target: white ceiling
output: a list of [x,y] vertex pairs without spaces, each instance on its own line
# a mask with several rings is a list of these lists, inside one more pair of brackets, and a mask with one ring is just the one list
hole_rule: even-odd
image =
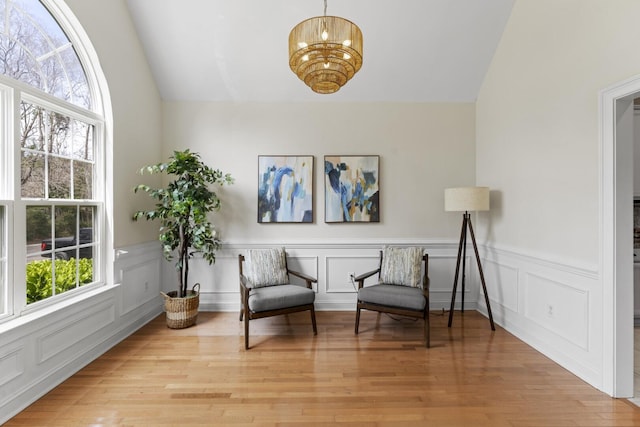
[[288,36],[291,29],[302,20],[323,14],[323,0],[126,0],[163,99],[244,102],[306,102],[310,101],[353,102],[470,102],[474,101],[508,19],[514,0],[398,0],[392,1],[356,0],[328,0],[327,15],[336,15],[351,20],[361,28],[364,40],[363,67],[338,93],[326,95],[314,94],[288,67]]

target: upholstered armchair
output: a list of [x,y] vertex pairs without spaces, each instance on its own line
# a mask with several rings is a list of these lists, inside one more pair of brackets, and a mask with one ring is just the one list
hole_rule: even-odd
[[[362,309],[422,319],[424,323],[424,336],[426,347],[430,347],[429,306],[428,254],[423,254],[423,249],[418,247],[411,247],[403,248],[389,247],[380,252],[380,263],[378,269],[359,275],[355,279],[358,285],[357,308],[355,327],[355,335],[359,332],[360,313]],[[378,276],[377,284],[365,285],[365,280],[377,274]]]
[[[248,250],[245,255],[239,255],[239,269],[241,304],[240,321],[244,320],[244,335],[245,349],[249,349],[249,324],[250,320],[303,311],[310,311],[314,335],[317,335],[315,312],[314,308],[315,294],[311,284],[318,281],[305,274],[288,269],[285,248],[274,248],[272,249],[256,249]],[[290,276],[295,276],[305,281],[305,286],[290,283]]]

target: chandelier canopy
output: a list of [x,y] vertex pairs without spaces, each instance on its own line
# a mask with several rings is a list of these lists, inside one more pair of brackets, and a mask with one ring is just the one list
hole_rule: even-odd
[[363,58],[363,39],[361,31],[357,25],[350,21],[339,17],[326,15],[327,0],[324,0],[324,16],[313,17],[299,23],[291,31],[289,37],[289,62],[291,70],[315,92],[322,94],[329,94],[337,91],[350,80],[361,67]]

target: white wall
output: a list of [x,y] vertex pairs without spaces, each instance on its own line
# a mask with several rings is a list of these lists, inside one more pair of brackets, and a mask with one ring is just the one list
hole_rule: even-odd
[[[220,191],[223,202],[222,210],[214,216],[214,223],[219,227],[225,241],[229,243],[251,242],[310,241],[394,238],[456,238],[462,220],[457,215],[444,212],[443,190],[447,187],[473,184],[475,173],[475,116],[473,104],[359,104],[336,103],[266,104],[188,103],[166,102],[163,109],[164,156],[168,156],[173,150],[187,148],[200,152],[205,160],[213,166],[231,174],[236,180],[235,184]],[[315,156],[314,210],[315,224],[257,224],[258,155],[288,155],[311,155]],[[325,224],[324,219],[324,156],[337,154],[380,155],[380,187],[381,221],[375,224]]]
[[569,0],[565,1],[542,0],[538,1],[517,1],[481,90],[477,105],[477,181],[500,191],[499,209],[491,211],[491,242],[594,265],[598,262],[598,92],[606,87],[640,72],[640,57],[634,54],[634,18],[640,9],[640,3],[632,0],[614,2]]
[[494,188],[491,213],[479,229],[491,251],[489,255],[498,279],[492,290],[504,312],[501,322],[509,329],[597,387],[603,388],[604,364],[602,267],[600,263],[600,170],[598,98],[600,90],[640,73],[640,57],[635,54],[637,17],[640,13],[640,1],[609,2],[574,0],[560,1],[542,0],[538,1],[517,1],[482,87],[477,104],[477,182]]
[[[140,207],[152,207],[151,203],[134,195],[132,190],[135,185],[143,181],[138,172],[143,166],[161,161],[161,105],[160,96],[128,11],[125,0],[65,0],[86,30],[98,54],[105,75],[107,79],[112,102],[113,118],[114,211],[113,226],[115,248],[152,240],[157,236],[156,229],[153,224],[144,222],[134,223],[131,219],[134,203]],[[145,177],[144,182],[160,182],[159,178]]]
[[[287,246],[293,264],[318,279],[316,305],[317,310],[354,310],[356,300],[353,285],[346,280],[349,272],[361,273],[373,269],[377,264],[379,251],[384,244],[422,245],[431,256],[432,307],[449,307],[461,214],[444,212],[444,188],[473,184],[475,173],[475,106],[471,104],[314,103],[270,104],[178,102],[165,102],[163,108],[164,155],[186,148],[199,152],[210,165],[232,174],[236,181],[232,186],[220,188],[218,193],[223,200],[222,210],[212,216],[225,242],[213,268],[197,260],[191,274],[194,283],[201,282],[201,307],[210,310],[235,310],[239,308],[237,255],[248,248],[281,245]],[[257,224],[258,155],[314,155],[314,224]],[[380,155],[380,224],[328,224],[324,222],[324,156],[338,154]],[[164,286],[166,290],[175,289],[175,273],[170,265],[165,265]],[[475,308],[475,288],[470,280],[466,301],[471,301],[466,308]]]

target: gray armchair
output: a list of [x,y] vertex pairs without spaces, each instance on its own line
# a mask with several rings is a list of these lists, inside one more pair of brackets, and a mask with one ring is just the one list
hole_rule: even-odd
[[[314,335],[317,335],[317,331],[314,306],[315,296],[312,286],[317,280],[299,272],[289,270],[287,266],[286,255],[284,248],[276,248],[272,249],[258,249],[248,250],[246,255],[239,255],[239,269],[241,304],[240,321],[244,320],[244,333],[245,349],[249,349],[249,324],[250,320],[303,311],[310,311]],[[306,286],[290,284],[289,275],[301,278],[306,282]]]
[[[423,249],[418,247],[400,248],[389,247],[380,252],[380,264],[377,269],[355,277],[358,286],[357,309],[355,327],[355,334],[358,334],[361,310],[365,309],[382,313],[387,313],[421,319],[424,321],[424,335],[426,347],[430,347],[429,300],[428,254],[423,254]],[[368,278],[378,274],[378,283],[365,286],[364,282]]]

